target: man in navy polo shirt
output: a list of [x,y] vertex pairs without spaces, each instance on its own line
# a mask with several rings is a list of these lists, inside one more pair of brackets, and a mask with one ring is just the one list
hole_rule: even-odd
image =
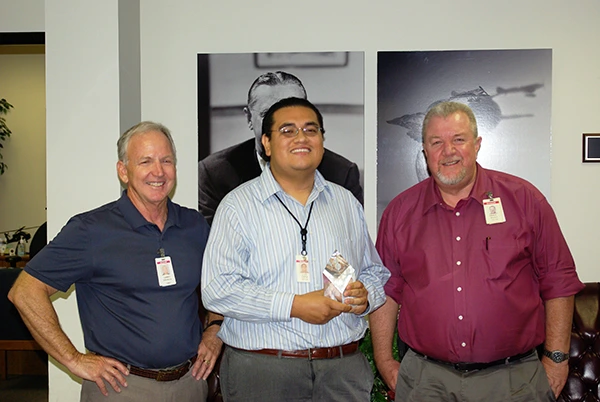
[[[208,225],[199,212],[175,204],[168,198],[176,183],[176,150],[168,129],[160,124],[143,121],[125,132],[118,141],[117,175],[127,188],[118,200],[73,217],[61,231],[25,268],[9,293],[10,300],[14,303],[34,337],[45,350],[74,374],[84,379],[81,396],[81,401],[203,401],[207,396],[206,380],[223,345],[216,335],[218,327],[212,325],[203,333],[198,314],[198,300],[196,289],[200,282],[202,258],[209,231]],[[67,291],[72,284],[76,285],[76,292],[87,354],[79,352],[61,329],[58,318],[49,297],[58,291]]]

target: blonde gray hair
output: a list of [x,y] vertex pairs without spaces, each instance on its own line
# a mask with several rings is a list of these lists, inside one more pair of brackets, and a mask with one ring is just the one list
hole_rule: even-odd
[[122,134],[117,142],[118,160],[125,164],[128,162],[127,155],[127,150],[130,139],[136,135],[137,135],[155,131],[163,133],[169,142],[172,150],[175,165],[177,161],[175,145],[169,129],[162,124],[150,121],[143,121],[130,128]]

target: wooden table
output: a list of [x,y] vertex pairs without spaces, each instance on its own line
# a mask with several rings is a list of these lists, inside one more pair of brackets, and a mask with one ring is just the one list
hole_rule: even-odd
[[[22,259],[16,263],[16,267],[21,268],[25,267],[26,263],[30,260],[30,258],[29,254],[24,254],[26,255],[19,257]],[[6,268],[10,267],[10,263],[6,260],[9,256],[5,254],[6,255],[0,255],[0,268]]]

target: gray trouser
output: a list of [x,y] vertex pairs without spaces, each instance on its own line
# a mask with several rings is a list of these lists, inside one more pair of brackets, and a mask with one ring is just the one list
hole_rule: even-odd
[[412,401],[425,402],[539,402],[556,401],[548,382],[545,371],[536,354],[530,356],[516,362],[505,365],[499,365],[482,370],[463,373],[447,365],[430,361],[417,355],[410,348],[401,363],[396,390],[396,402],[408,402]]
[[82,385],[81,396],[81,402],[201,402],[206,401],[208,393],[208,386],[206,380],[196,380],[191,374],[191,370],[178,380],[162,382],[130,374],[126,379],[128,387],[121,387],[121,393],[115,392],[113,388],[105,381],[109,394],[105,397],[94,382],[84,380]]
[[360,351],[340,358],[311,360],[299,358],[290,358],[264,355],[226,347],[221,364],[220,381],[223,397],[226,402],[304,401],[351,402],[369,402],[373,380],[373,374],[369,364],[365,357]]

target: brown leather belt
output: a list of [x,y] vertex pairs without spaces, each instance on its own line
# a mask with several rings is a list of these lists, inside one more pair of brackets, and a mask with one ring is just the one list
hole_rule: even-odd
[[531,356],[535,353],[537,353],[536,348],[523,353],[508,357],[503,359],[499,359],[491,362],[481,363],[453,363],[440,360],[432,358],[421,353],[411,348],[410,348],[414,353],[423,358],[430,361],[437,363],[443,364],[451,367],[458,371],[465,373],[473,371],[481,370],[492,367],[502,365],[506,365],[517,362],[524,358]]
[[346,356],[357,352],[359,348],[359,342],[358,341],[335,347],[315,348],[304,350],[289,351],[285,350],[269,349],[250,350],[242,349],[237,349],[242,351],[288,358],[299,358],[311,360],[322,359],[328,359]]
[[196,360],[198,356],[195,356],[190,359],[184,363],[176,367],[168,369],[159,369],[157,370],[145,369],[129,365],[127,366],[131,374],[142,377],[156,380],[157,381],[164,382],[178,380],[186,374],[192,366]]

